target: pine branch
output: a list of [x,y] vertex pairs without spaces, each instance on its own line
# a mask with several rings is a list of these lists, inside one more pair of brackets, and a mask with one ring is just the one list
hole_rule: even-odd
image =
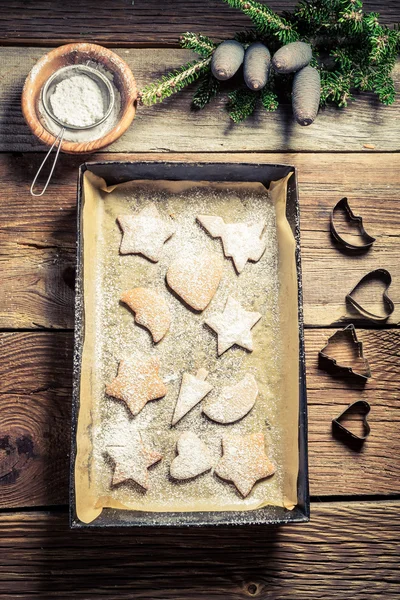
[[220,89],[220,82],[210,73],[203,76],[193,97],[192,103],[192,107],[197,109],[201,109],[205,107],[218,93]]
[[142,104],[147,105],[151,105],[162,101],[166,98],[181,90],[185,87],[199,78],[203,74],[210,69],[211,56],[202,60],[189,63],[165,75],[159,80],[147,86],[141,91],[140,96]]
[[201,34],[187,32],[180,37],[180,44],[182,48],[189,49],[206,58],[210,56],[213,52],[217,45],[213,43],[210,38]]
[[[232,7],[240,10],[253,21],[254,29],[237,33],[233,36],[246,48],[253,42],[259,41],[266,45],[272,54],[284,44],[298,40],[306,41],[312,45],[313,56],[310,65],[318,69],[321,76],[321,105],[331,102],[340,107],[346,106],[354,90],[374,92],[383,104],[393,104],[395,97],[395,88],[391,74],[400,50],[400,24],[392,28],[379,24],[379,13],[363,13],[362,0],[300,0],[293,12],[279,16],[266,5],[254,0],[222,0]],[[158,81],[145,87],[142,93],[142,103],[148,105],[160,102],[200,78],[199,84],[194,94],[192,106],[201,109],[219,92],[220,84],[210,73],[212,55],[217,45],[205,35],[188,32],[180,37],[182,48],[191,49],[203,58],[199,61],[189,63],[165,75]],[[246,88],[237,89],[229,94],[228,110],[231,117],[236,123],[252,114],[259,98],[266,111],[276,110],[279,101],[290,101],[293,76],[276,75],[272,71],[265,89],[255,93]]]
[[262,105],[268,112],[272,112],[276,111],[279,105],[278,98],[275,92],[270,89],[267,86],[262,89],[260,93],[260,97]]
[[242,88],[229,93],[228,96],[229,100],[226,107],[230,117],[236,124],[244,120],[251,115],[252,115],[255,109],[259,95],[259,92],[254,92],[246,88]]
[[254,0],[222,0],[232,7],[240,10],[252,20],[257,31],[263,35],[270,33],[274,34],[280,42],[284,44],[298,40],[299,36],[297,32],[288,21],[280,17],[273,11],[269,7]]

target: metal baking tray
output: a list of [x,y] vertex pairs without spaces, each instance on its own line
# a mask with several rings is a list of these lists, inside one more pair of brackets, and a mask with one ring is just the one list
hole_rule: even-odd
[[[72,442],[70,472],[70,524],[72,528],[93,527],[166,526],[196,526],[278,524],[309,521],[308,455],[307,450],[307,408],[304,343],[300,246],[300,224],[297,175],[295,167],[289,165],[248,163],[209,163],[158,161],[140,162],[106,161],[84,163],[79,167],[77,209],[77,260],[74,363],[72,415]],[[80,521],[77,517],[75,507],[75,492],[74,469],[76,450],[76,434],[79,408],[81,360],[84,336],[83,283],[82,278],[83,240],[82,236],[83,176],[88,169],[111,185],[138,179],[167,180],[261,182],[268,187],[271,181],[279,180],[292,172],[294,176],[289,179],[287,193],[287,218],[296,240],[296,260],[298,287],[299,355],[299,469],[297,485],[297,504],[293,510],[270,506],[248,511],[166,513],[109,509],[104,509],[99,517],[88,525]]]

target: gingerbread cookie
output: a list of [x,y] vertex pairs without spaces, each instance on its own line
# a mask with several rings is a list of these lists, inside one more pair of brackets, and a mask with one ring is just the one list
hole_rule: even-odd
[[193,432],[188,431],[181,434],[177,442],[177,450],[178,454],[171,463],[170,468],[170,473],[173,478],[179,480],[185,480],[194,478],[212,468],[212,458],[209,450],[206,444]]
[[107,453],[114,463],[114,469],[112,481],[112,485],[117,485],[131,479],[146,490],[150,488],[148,468],[162,459],[162,455],[146,447],[139,436],[137,436],[130,442],[129,447],[125,446],[107,446]]
[[138,414],[149,401],[162,398],[167,393],[167,389],[165,385],[158,375],[159,369],[159,359],[151,357],[145,357],[138,360],[122,360],[119,364],[117,377],[109,384],[107,384],[105,390],[107,394],[126,403],[129,409],[134,416]]
[[165,335],[170,327],[171,319],[170,311],[167,303],[164,297],[154,290],[149,288],[138,287],[124,293],[121,297],[121,301],[128,305],[131,310],[135,313],[135,321],[149,330],[155,343],[159,342]]
[[248,223],[225,223],[222,217],[206,215],[199,215],[197,219],[210,235],[214,238],[221,237],[225,256],[232,259],[238,273],[242,272],[248,260],[249,261],[258,262],[265,251],[267,241],[263,232],[265,228],[265,219],[254,224]]
[[205,405],[202,410],[208,417],[218,423],[225,424],[233,423],[248,414],[255,404],[258,393],[258,385],[253,375],[247,373],[237,384],[230,386],[223,387],[220,395],[215,399]]
[[219,285],[222,276],[223,264],[221,259],[215,254],[204,251],[196,255],[179,257],[171,263],[166,276],[167,282],[170,288],[185,302],[195,310],[202,311],[206,308],[215,294]]
[[212,385],[205,381],[208,373],[205,369],[199,369],[195,376],[185,372],[183,375],[179,394],[172,419],[172,427],[207,395],[212,390]]
[[117,219],[123,233],[120,248],[120,254],[141,254],[156,263],[160,260],[164,244],[175,232],[175,227],[172,221],[163,219],[156,205],[150,204],[144,208],[136,215],[127,215],[119,216]]
[[223,479],[234,483],[234,484],[244,498],[249,494],[257,481],[273,475],[275,468],[273,464],[268,458],[265,452],[265,443],[264,434],[260,432],[248,435],[226,434],[222,438],[223,456],[219,461],[215,469],[215,473]]
[[229,295],[224,311],[211,316],[205,321],[207,325],[217,333],[218,339],[218,355],[223,354],[227,349],[236,344],[252,352],[253,346],[251,330],[254,325],[263,317],[260,313],[247,311],[233,298]]

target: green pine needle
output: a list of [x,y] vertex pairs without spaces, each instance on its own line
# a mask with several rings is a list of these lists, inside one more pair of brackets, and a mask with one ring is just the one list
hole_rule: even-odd
[[257,101],[259,94],[258,92],[254,92],[246,88],[242,88],[229,93],[228,96],[229,100],[226,107],[230,117],[236,124],[244,120],[253,114],[256,107]]
[[262,105],[268,112],[272,112],[276,111],[279,105],[278,98],[275,92],[271,90],[266,86],[261,90],[260,95]]
[[189,32],[187,32],[180,37],[180,44],[182,48],[189,49],[206,58],[210,56],[216,48],[216,44],[214,44],[210,38],[201,34],[197,34]]
[[291,24],[285,19],[280,17],[273,11],[269,7],[254,0],[222,0],[232,7],[240,10],[245,14],[250,17],[257,31],[261,34],[267,34],[271,33],[275,35],[282,44],[286,44],[295,41],[299,39],[298,33],[293,28]]
[[210,69],[211,56],[202,60],[189,63],[171,72],[164,76],[158,81],[145,87],[140,94],[142,104],[147,105],[151,105],[162,101],[168,97],[181,90],[185,87],[199,78],[203,74]]
[[[255,29],[236,33],[232,36],[246,48],[250,44],[257,41],[264,43],[272,54],[283,45],[298,40],[306,41],[312,45],[313,56],[310,65],[318,69],[321,76],[321,105],[332,103],[344,108],[352,98],[354,91],[374,93],[383,104],[390,105],[395,101],[395,87],[391,74],[400,51],[400,24],[390,28],[379,23],[379,13],[364,13],[362,0],[300,0],[292,13],[287,12],[280,16],[264,4],[255,0],[222,0],[232,7],[240,10],[252,20]],[[224,87],[211,74],[212,55],[217,45],[206,35],[188,32],[180,37],[181,46],[194,51],[203,58],[199,61],[189,63],[165,75],[159,80],[145,87],[141,94],[142,103],[148,105],[160,102],[200,78],[192,103],[194,108],[203,108]],[[242,121],[254,112],[258,99],[266,110],[273,111],[278,107],[278,97],[284,101],[290,98],[293,77],[277,75],[272,72],[267,85],[260,93],[241,87],[229,93],[228,112],[235,122]]]
[[205,107],[218,93],[220,89],[220,82],[210,73],[203,76],[201,80],[193,97],[192,103],[192,107],[197,109],[201,109]]

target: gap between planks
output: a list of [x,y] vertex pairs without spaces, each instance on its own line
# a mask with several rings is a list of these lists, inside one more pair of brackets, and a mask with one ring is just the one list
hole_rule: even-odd
[[400,532],[399,501],[315,503],[311,506],[311,523],[276,526],[184,528],[169,530],[156,528],[69,530],[66,514],[40,512],[0,514],[0,531],[4,553],[0,573],[0,578],[6,586],[4,598],[18,597],[25,600],[32,598],[74,598],[118,600],[183,600],[218,599],[245,600],[252,596],[283,600],[337,600],[350,597],[355,600],[374,600],[399,597],[398,538]]
[[[362,94],[344,110],[331,107],[321,110],[319,117],[311,127],[304,128],[294,122],[290,104],[282,105],[276,113],[269,113],[263,109],[257,110],[255,115],[243,123],[235,125],[230,119],[225,109],[226,93],[221,95],[201,112],[189,109],[194,86],[190,86],[163,102],[151,107],[140,106],[132,127],[106,151],[126,152],[201,151],[205,148],[212,152],[265,151],[362,151],[364,143],[373,144],[377,150],[400,151],[400,130],[396,103],[388,107],[381,105],[371,93]],[[43,48],[2,47],[0,51],[1,55],[0,124],[2,131],[0,151],[36,151],[43,152],[47,149],[31,134],[21,115],[20,98],[24,80],[36,62],[49,49]],[[167,72],[193,59],[193,53],[186,50],[138,49],[117,48],[116,52],[126,61],[134,73],[139,89]],[[400,91],[400,61],[398,61],[393,72],[396,89]]]
[[[400,344],[400,331],[359,331],[359,338],[364,344],[365,356],[369,359],[373,376],[364,387],[350,378],[334,377],[318,368],[318,352],[326,342],[331,330],[307,330],[305,335],[307,376],[310,477],[311,494],[315,496],[348,495],[400,494],[400,465],[396,459],[400,450],[398,431],[400,421],[398,351]],[[0,364],[0,391],[2,403],[2,421],[0,435],[15,461],[7,467],[6,456],[2,457],[3,475],[0,498],[0,507],[65,504],[68,498],[68,464],[70,425],[73,333],[15,332],[1,335],[2,360]],[[369,417],[372,433],[360,453],[355,453],[331,435],[331,419],[337,416],[349,404],[361,398],[370,402],[372,409]],[[16,447],[24,448],[17,457]]]
[[[347,155],[315,154],[191,154],[168,154],[168,160],[181,162],[192,161],[281,163],[294,165],[298,169],[301,221],[301,241],[303,268],[304,312],[306,325],[329,327],[341,326],[343,314],[363,327],[374,328],[354,313],[347,314],[344,296],[367,271],[380,267],[388,267],[393,277],[390,295],[397,306],[400,301],[400,253],[398,219],[399,209],[400,159],[398,154],[392,154],[390,161],[384,153]],[[2,213],[0,232],[1,259],[6,276],[0,282],[0,290],[3,300],[0,312],[0,326],[5,329],[36,327],[70,329],[73,324],[73,269],[75,265],[76,231],[76,171],[83,157],[63,156],[47,195],[32,202],[29,192],[30,179],[41,160],[41,154],[15,156],[3,153],[0,157],[0,176],[4,183],[0,196],[0,209]],[[348,196],[354,213],[363,215],[365,227],[378,239],[371,251],[361,256],[344,256],[332,242],[329,232],[329,216],[331,208],[344,195]],[[165,154],[124,154],[124,160],[165,160]],[[119,160],[119,154],[94,155],[91,160]],[[392,327],[400,322],[398,308],[385,325]],[[343,281],[347,282],[344,290]]]

